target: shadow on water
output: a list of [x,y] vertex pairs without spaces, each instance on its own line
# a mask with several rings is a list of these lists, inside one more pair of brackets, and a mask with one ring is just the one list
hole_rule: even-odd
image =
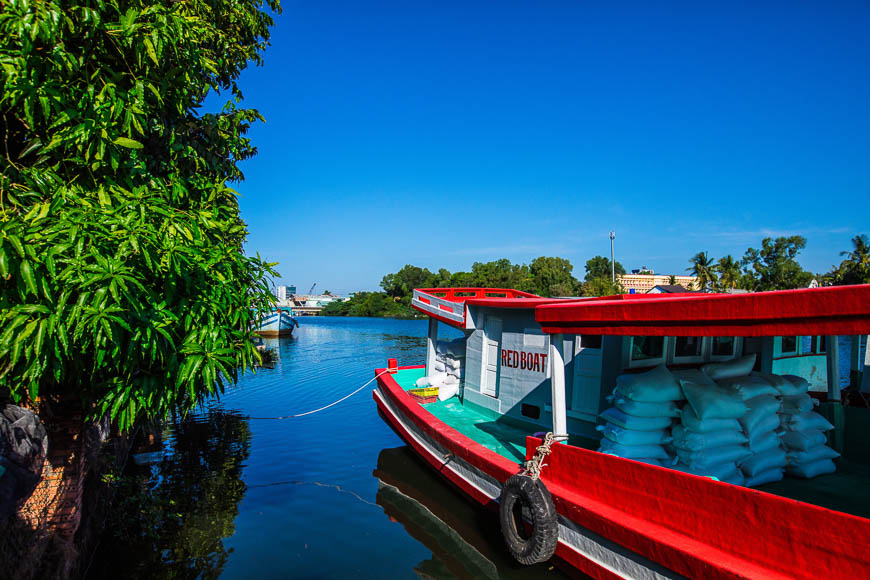
[[414,568],[418,576],[424,578],[570,578],[551,562],[525,567],[514,561],[503,542],[496,513],[468,500],[439,476],[407,447],[383,449],[379,454],[377,468],[373,473],[379,482],[376,500],[390,520],[401,524],[409,534],[422,543],[432,552],[431,558],[423,560]]
[[[118,480],[118,491],[101,541],[88,572],[90,578],[124,577],[129,578],[215,578],[221,574],[232,550],[224,547],[224,539],[234,534],[238,505],[247,491],[242,476],[243,466],[249,455],[251,435],[247,419],[235,412],[212,408],[197,416],[168,420],[163,431],[163,449],[135,456],[140,462],[131,460]],[[139,441],[139,451],[149,444]]]

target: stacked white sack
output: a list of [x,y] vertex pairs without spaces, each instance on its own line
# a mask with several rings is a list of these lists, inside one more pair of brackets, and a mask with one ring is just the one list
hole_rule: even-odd
[[773,375],[762,375],[754,372],[751,376],[735,377],[717,380],[718,384],[735,392],[746,403],[747,413],[739,419],[751,455],[738,464],[746,479],[745,486],[753,487],[782,480],[786,462],[786,456],[780,445],[779,416],[781,391],[777,388],[776,383],[785,380]]
[[436,356],[433,372],[427,377],[418,381],[416,386],[430,386],[439,388],[438,398],[442,401],[446,400],[458,394],[464,373],[465,345],[462,339],[449,342],[437,342],[436,347]]
[[813,411],[813,400],[807,392],[809,388],[808,382],[803,378],[791,375],[783,375],[795,387],[795,391],[783,398],[780,420],[783,430],[782,442],[787,458],[787,475],[808,479],[821,475],[836,472],[836,466],[832,460],[840,455],[826,445],[827,439],[825,432],[834,428],[824,417]]
[[604,434],[598,451],[657,465],[667,465],[672,459],[663,446],[671,441],[670,427],[680,412],[675,402],[683,398],[675,378],[665,366],[661,365],[647,372],[619,375],[616,386],[610,398],[614,405],[599,415],[606,421],[605,425],[596,428]]
[[674,468],[697,475],[714,477],[721,481],[737,485],[744,485],[746,479],[737,465],[752,455],[747,444],[748,440],[739,421],[746,414],[748,407],[739,394],[732,389],[717,384],[711,377],[724,379],[748,372],[755,360],[748,361],[741,359],[725,364],[713,364],[702,367],[703,372],[696,370],[676,371],[687,402],[681,416],[681,424],[673,428],[674,440],[678,461]]

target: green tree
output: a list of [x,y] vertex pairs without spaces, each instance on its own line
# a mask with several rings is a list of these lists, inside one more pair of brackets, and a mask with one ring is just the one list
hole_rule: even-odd
[[572,274],[573,266],[569,260],[562,258],[541,256],[532,261],[529,268],[535,293],[542,296],[573,296],[579,288],[579,283]]
[[[62,396],[80,400],[93,415],[109,414],[124,429],[142,417],[164,417],[174,409],[189,409],[216,392],[258,358],[248,328],[273,300],[265,277],[275,274],[270,265],[242,253],[247,228],[240,218],[236,192],[226,185],[243,177],[237,164],[257,151],[245,135],[251,123],[262,119],[256,111],[239,108],[243,97],[235,81],[249,62],[259,63],[273,22],[262,1],[188,0],[181,2],[120,1],[78,2],[8,0],[0,11],[0,133],[0,362],[0,386],[15,399]],[[201,113],[204,98],[215,90],[231,96],[221,113]],[[279,10],[278,0],[264,0],[269,9]]]
[[729,254],[719,259],[714,268],[715,271],[718,275],[718,287],[723,290],[727,290],[737,288],[740,284],[741,278],[741,274],[740,264]]
[[531,292],[535,290],[530,271],[528,265],[513,264],[507,258],[484,263],[476,262],[472,265],[471,278],[473,287],[492,288],[510,288],[518,290]]
[[380,284],[388,296],[398,300],[409,302],[413,294],[414,288],[426,288],[433,279],[433,275],[428,269],[422,268],[408,264],[397,272],[384,276]]
[[626,294],[625,290],[620,283],[619,278],[614,284],[609,277],[597,277],[584,282],[581,287],[581,296],[610,296],[620,294]]
[[852,251],[844,251],[839,254],[846,257],[839,266],[835,268],[824,277],[835,285],[862,284],[870,283],[870,242],[867,235],[858,235],[851,239],[853,248]]
[[763,238],[761,249],[748,248],[742,261],[744,271],[753,277],[752,290],[757,291],[763,291],[802,288],[807,287],[813,278],[812,273],[805,271],[796,260],[797,256],[806,245],[806,239],[802,236],[797,235],[788,237]]
[[717,280],[713,259],[709,257],[708,252],[699,252],[690,259],[691,267],[686,270],[697,278],[697,284],[699,289],[707,289],[715,284]]
[[[585,269],[586,271],[585,280],[588,281],[598,278],[604,278],[611,279],[611,262],[609,258],[598,255],[586,261]],[[627,272],[620,262],[616,261],[614,268],[616,275],[622,275]]]

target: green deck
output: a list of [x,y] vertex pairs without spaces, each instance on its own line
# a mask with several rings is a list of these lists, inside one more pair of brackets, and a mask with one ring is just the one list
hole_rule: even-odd
[[[545,428],[531,424],[525,425],[517,421],[476,405],[461,401],[457,396],[443,402],[439,401],[423,405],[424,409],[443,422],[476,442],[510,460],[521,464],[525,459],[525,441],[526,437]],[[400,370],[392,376],[405,391],[415,388],[415,381],[424,376],[425,370],[421,368]],[[597,448],[597,442],[579,438],[571,438],[570,444],[587,448]]]
[[[867,484],[870,480],[870,466],[863,462],[853,461],[843,458],[838,461],[838,469],[836,473],[809,480],[787,477],[780,482],[759,486],[758,490],[870,519],[870,495],[867,491]],[[424,409],[446,424],[487,448],[512,461],[520,463],[525,460],[525,437],[543,429],[532,424],[525,426],[516,421],[469,403],[463,403],[459,398],[455,397],[443,402],[436,402],[423,405]],[[399,370],[393,377],[405,391],[415,387],[415,381],[424,376],[424,368]],[[572,437],[569,444],[595,450],[598,445],[595,441]]]

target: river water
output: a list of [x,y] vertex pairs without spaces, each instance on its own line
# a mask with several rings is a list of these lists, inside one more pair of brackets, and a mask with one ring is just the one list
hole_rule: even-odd
[[275,367],[247,374],[218,401],[212,401],[199,413],[167,423],[151,446],[140,446],[120,482],[114,507],[88,571],[87,578],[116,577],[122,569],[126,578],[352,578],[543,578],[563,576],[550,564],[524,568],[513,562],[502,542],[495,513],[471,503],[415,457],[378,415],[370,387],[332,408],[298,419],[272,420],[258,417],[286,416],[322,407],[357,389],[393,356],[403,365],[424,363],[427,322],[382,319],[313,317],[300,319],[294,338],[273,339],[279,357]]

